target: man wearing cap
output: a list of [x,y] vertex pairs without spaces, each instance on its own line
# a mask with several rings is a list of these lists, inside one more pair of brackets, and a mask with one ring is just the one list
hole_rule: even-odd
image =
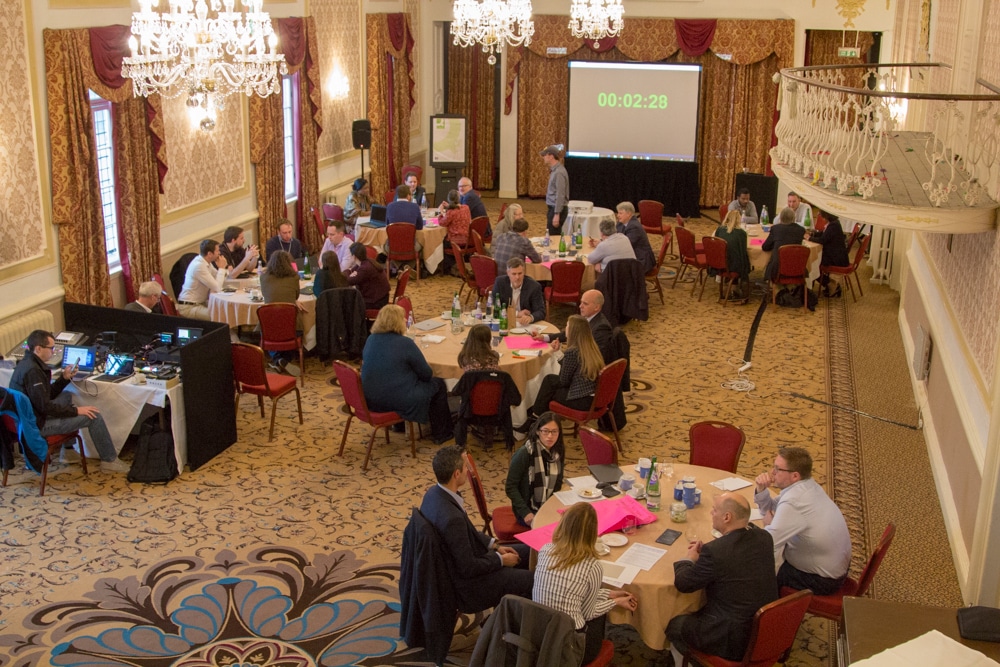
[[550,234],[562,234],[562,224],[568,215],[569,183],[568,174],[561,160],[562,154],[561,146],[557,144],[552,144],[543,149],[540,154],[550,170],[550,174],[546,194],[547,216],[547,229]]

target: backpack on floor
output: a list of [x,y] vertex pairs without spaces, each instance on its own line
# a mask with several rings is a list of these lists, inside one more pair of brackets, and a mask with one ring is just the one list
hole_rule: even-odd
[[160,429],[158,417],[153,417],[142,424],[138,443],[132,465],[127,476],[127,481],[151,484],[165,484],[179,475],[174,449],[174,442],[171,432]]

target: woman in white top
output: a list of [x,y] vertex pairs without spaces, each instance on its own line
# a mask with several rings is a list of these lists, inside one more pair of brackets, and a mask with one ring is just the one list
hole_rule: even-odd
[[575,503],[564,513],[553,535],[553,542],[544,546],[538,554],[532,597],[534,601],[566,613],[574,620],[577,632],[586,632],[586,644],[582,665],[591,662],[599,653],[604,634],[605,614],[616,605],[634,611],[637,604],[636,598],[625,591],[602,589],[602,569],[598,562],[595,547],[597,536],[597,518],[595,510],[589,503]]

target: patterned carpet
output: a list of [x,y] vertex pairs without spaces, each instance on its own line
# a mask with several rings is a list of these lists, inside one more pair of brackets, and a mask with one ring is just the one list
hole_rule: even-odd
[[[307,358],[303,406],[306,424],[298,425],[292,397],[280,401],[274,442],[267,443],[267,425],[250,400],[238,412],[239,442],[205,466],[162,487],[129,485],[123,476],[94,472],[84,479],[77,466],[55,465],[42,499],[33,474],[15,470],[3,494],[4,518],[0,531],[0,665],[132,665],[202,667],[228,665],[421,665],[422,651],[406,647],[397,636],[399,551],[407,517],[432,481],[430,462],[436,447],[428,440],[419,441],[415,460],[398,434],[388,446],[380,437],[367,475],[360,470],[369,429],[354,424],[343,459],[335,456],[345,421],[340,390],[330,384],[331,368]],[[880,598],[954,605],[961,602],[940,515],[924,493],[917,507],[911,488],[933,489],[921,434],[875,423],[790,395],[796,394],[916,422],[904,370],[902,354],[894,321],[899,297],[886,288],[869,288],[857,306],[846,300],[821,300],[816,313],[768,306],[759,326],[749,378],[757,385],[750,393],[724,388],[737,374],[757,305],[723,308],[709,294],[699,303],[686,286],[671,290],[667,280],[663,306],[653,297],[650,321],[628,324],[633,363],[627,427],[621,432],[628,460],[653,453],[686,459],[689,424],[708,418],[738,423],[748,434],[739,472],[749,478],[770,466],[777,446],[804,445],[815,455],[817,480],[829,486],[846,513],[855,541],[855,568],[859,567],[887,521],[895,519],[900,530],[876,586]],[[832,665],[832,623],[808,617],[800,632],[790,665]],[[440,312],[458,285],[458,278],[434,277],[409,286],[419,320]],[[666,656],[647,649],[628,626],[613,626],[617,665],[666,665]],[[491,507],[503,503],[507,456],[501,447],[486,453],[474,449]],[[465,665],[482,619],[463,618],[452,647],[452,661]],[[568,475],[583,473],[586,464],[577,442],[569,440]],[[534,231],[542,228],[544,207],[538,202],[523,202]],[[714,221],[691,221],[698,234],[712,231]],[[572,310],[554,310],[553,322],[561,324]],[[495,215],[500,202],[489,198],[486,204]]]

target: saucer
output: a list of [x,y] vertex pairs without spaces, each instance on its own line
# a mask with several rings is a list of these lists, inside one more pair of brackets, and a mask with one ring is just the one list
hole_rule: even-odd
[[600,539],[605,544],[612,547],[617,547],[624,546],[628,543],[628,539],[624,534],[614,532],[616,533],[610,533],[603,535]]
[[526,334],[527,330],[523,328],[513,328],[515,329],[510,329],[509,333],[512,334],[517,335]]
[[577,494],[581,497],[587,499],[597,499],[603,497],[603,493],[598,489],[590,487],[592,488],[583,488],[577,490]]

